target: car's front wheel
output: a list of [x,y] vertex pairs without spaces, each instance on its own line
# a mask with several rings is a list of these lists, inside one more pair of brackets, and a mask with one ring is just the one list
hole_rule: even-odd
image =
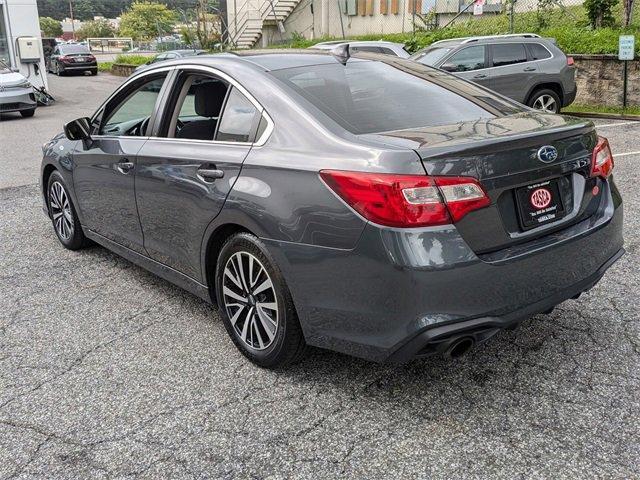
[[35,113],[35,108],[33,109],[20,111],[22,117],[28,118],[29,117],[33,117]]
[[528,105],[533,108],[548,113],[559,113],[561,108],[561,102],[559,96],[555,91],[548,89],[543,89],[535,92],[529,100]]
[[48,180],[47,189],[47,203],[54,230],[61,244],[66,248],[72,250],[76,250],[82,248],[87,242],[71,198],[61,175],[57,171],[52,173]]
[[224,324],[236,347],[250,360],[261,367],[276,368],[289,364],[299,359],[304,353],[306,345],[290,293],[283,276],[262,242],[256,237],[248,233],[238,233],[229,238],[220,251],[215,274],[218,305]]

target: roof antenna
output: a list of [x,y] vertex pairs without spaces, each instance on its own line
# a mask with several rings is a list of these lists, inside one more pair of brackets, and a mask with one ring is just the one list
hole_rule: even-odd
[[350,51],[348,43],[344,43],[332,48],[330,52],[332,56],[338,60],[341,64],[346,66],[347,62],[350,57]]

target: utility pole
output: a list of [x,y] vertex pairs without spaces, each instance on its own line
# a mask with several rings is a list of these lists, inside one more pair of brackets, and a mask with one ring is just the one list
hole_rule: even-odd
[[72,30],[72,39],[74,40],[76,39],[75,30],[75,24],[73,10],[72,0],[69,0],[69,7],[70,15]]

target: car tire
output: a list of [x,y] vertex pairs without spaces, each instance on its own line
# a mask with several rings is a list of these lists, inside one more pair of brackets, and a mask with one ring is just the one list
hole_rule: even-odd
[[22,117],[26,118],[33,117],[35,113],[35,108],[33,109],[20,111]]
[[66,248],[70,250],[77,250],[82,248],[87,245],[88,241],[85,236],[76,212],[74,205],[62,176],[59,172],[55,171],[50,175],[47,185],[47,206],[54,230],[61,244]]
[[534,92],[529,99],[528,106],[529,106],[535,109],[551,113],[559,113],[562,105],[560,98],[555,91],[548,89],[541,89]]
[[220,313],[225,327],[233,342],[245,357],[260,367],[274,369],[293,363],[304,355],[306,348],[304,337],[292,299],[284,277],[264,245],[258,238],[251,234],[242,232],[231,236],[224,244],[219,254],[215,275],[216,295]]
[[96,69],[92,70],[90,70],[90,74],[93,76],[96,76],[98,74],[98,70]]

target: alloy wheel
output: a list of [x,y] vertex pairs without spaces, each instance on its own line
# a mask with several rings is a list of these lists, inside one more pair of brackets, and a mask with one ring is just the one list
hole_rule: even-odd
[[73,215],[71,209],[71,205],[66,190],[60,182],[56,181],[51,184],[49,192],[49,203],[54,226],[55,230],[61,238],[68,241],[73,236],[74,230],[74,226]]
[[545,95],[543,94],[535,100],[533,104],[533,108],[539,110],[550,113],[556,113],[556,102],[554,98],[550,95]]
[[263,350],[267,348],[274,342],[278,327],[278,305],[276,293],[273,282],[266,269],[259,259],[250,253],[241,250],[232,255],[226,262],[223,275],[223,299],[225,308],[231,324],[239,339],[247,346],[255,350]]

